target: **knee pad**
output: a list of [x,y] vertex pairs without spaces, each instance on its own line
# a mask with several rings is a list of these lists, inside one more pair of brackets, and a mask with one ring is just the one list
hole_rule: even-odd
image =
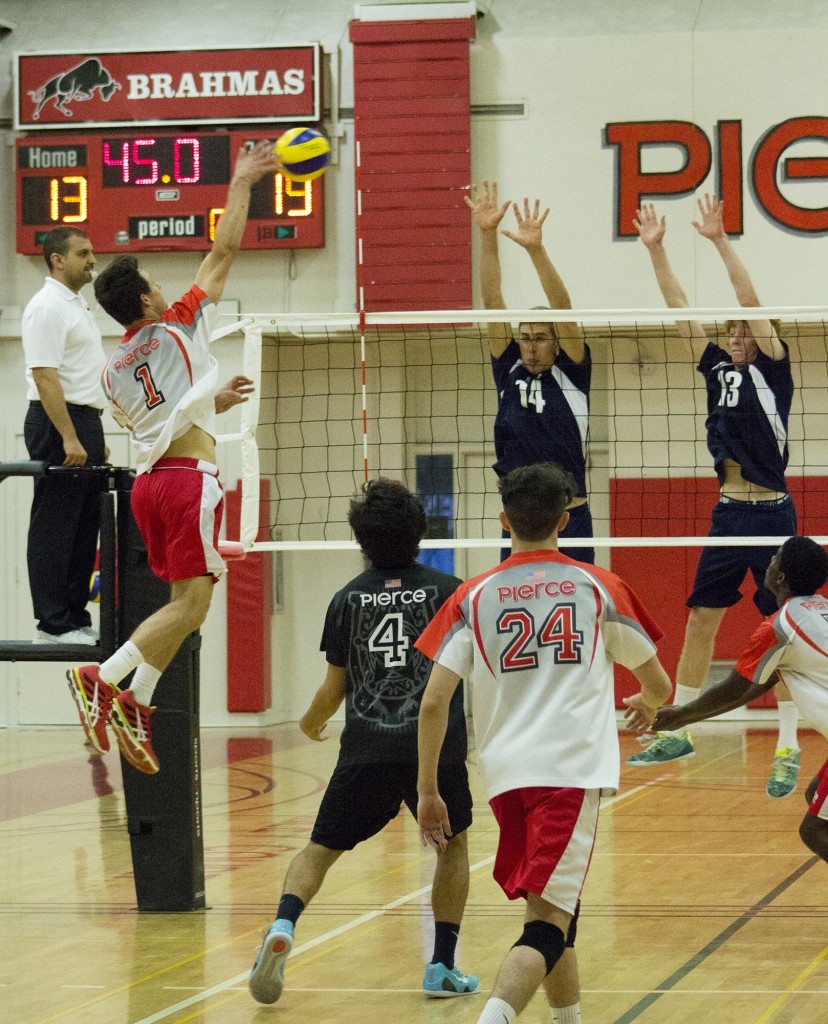
[[548,975],[563,954],[565,947],[565,941],[563,933],[557,926],[547,922],[536,920],[525,923],[522,935],[512,947],[527,946],[539,952],[545,961]]
[[577,925],[580,909],[580,900],[578,902],[570,923],[566,938],[566,947],[570,948],[574,947],[577,934]]

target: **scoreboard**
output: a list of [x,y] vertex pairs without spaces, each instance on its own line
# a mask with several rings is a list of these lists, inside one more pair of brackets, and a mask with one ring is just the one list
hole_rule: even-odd
[[[40,254],[44,233],[57,226],[76,226],[87,234],[95,250],[100,253],[199,250],[209,250],[222,211],[238,147],[252,145],[263,138],[276,138],[280,132],[162,132],[143,126],[138,132],[31,136],[16,141],[17,219],[17,253]],[[320,248],[324,245],[323,178],[298,183],[277,174],[266,176],[252,188],[249,217],[241,245],[242,249]]]

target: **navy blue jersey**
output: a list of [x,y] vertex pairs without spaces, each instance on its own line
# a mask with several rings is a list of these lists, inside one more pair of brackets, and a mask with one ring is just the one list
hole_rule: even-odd
[[709,341],[696,368],[705,378],[707,393],[707,446],[712,456],[720,485],[724,478],[723,460],[729,459],[739,464],[744,479],[768,490],[788,492],[784,474],[788,459],[788,420],[793,394],[793,383],[787,345],[783,341],[784,359],[775,360],[760,351],[748,366],[736,367],[725,350]]
[[499,401],[494,430],[494,441],[497,460],[493,468],[500,477],[518,467],[544,462],[555,462],[573,476],[577,485],[577,496],[586,497],[586,448],[588,432],[589,394],[591,375],[591,353],[586,344],[583,363],[576,363],[561,349],[551,369],[536,375],[529,373],[520,361],[520,348],[513,338],[499,359],[492,357],[492,368]]
[[[390,571],[371,568],[350,582],[333,597],[328,609],[320,648],[329,663],[346,669],[345,726],[342,734],[339,765],[391,762],[417,763],[417,738],[419,707],[433,663],[413,645],[444,602],[462,584],[460,579],[415,562],[406,567]],[[448,727],[440,758],[441,763],[456,763],[466,761],[467,739],[462,683],[455,691],[450,706]]]

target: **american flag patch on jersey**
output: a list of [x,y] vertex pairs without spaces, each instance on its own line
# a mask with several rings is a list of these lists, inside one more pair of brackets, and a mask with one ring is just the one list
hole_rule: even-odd
[[546,570],[537,570],[526,577],[526,582],[542,582],[546,580]]
[[391,588],[397,588],[401,587],[401,579],[397,578],[395,579],[390,579],[385,581],[384,586],[386,589]]

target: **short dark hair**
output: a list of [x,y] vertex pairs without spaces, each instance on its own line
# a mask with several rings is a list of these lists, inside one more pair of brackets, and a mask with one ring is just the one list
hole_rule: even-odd
[[122,254],[115,259],[94,280],[94,290],[97,301],[108,315],[124,326],[142,318],[143,308],[140,297],[150,291],[150,286],[138,268],[138,261],[134,255]]
[[53,229],[46,233],[43,242],[43,256],[51,274],[53,268],[51,261],[52,255],[59,254],[65,257],[69,251],[71,237],[78,237],[88,239],[87,235],[82,229],[66,226],[62,226]]
[[808,537],[794,536],[784,542],[779,551],[779,569],[784,575],[789,588],[794,596],[804,596],[813,594],[825,585],[828,575],[828,554],[823,547]]
[[572,476],[554,463],[538,463],[513,470],[500,479],[498,485],[503,506],[513,532],[521,540],[531,542],[542,541],[553,533],[566,507],[575,495],[577,488]]
[[423,506],[418,497],[400,483],[380,477],[364,485],[362,495],[351,500],[348,517],[348,521],[363,552],[375,568],[385,569],[405,566],[414,561],[419,551],[419,543],[426,531],[427,519]]

